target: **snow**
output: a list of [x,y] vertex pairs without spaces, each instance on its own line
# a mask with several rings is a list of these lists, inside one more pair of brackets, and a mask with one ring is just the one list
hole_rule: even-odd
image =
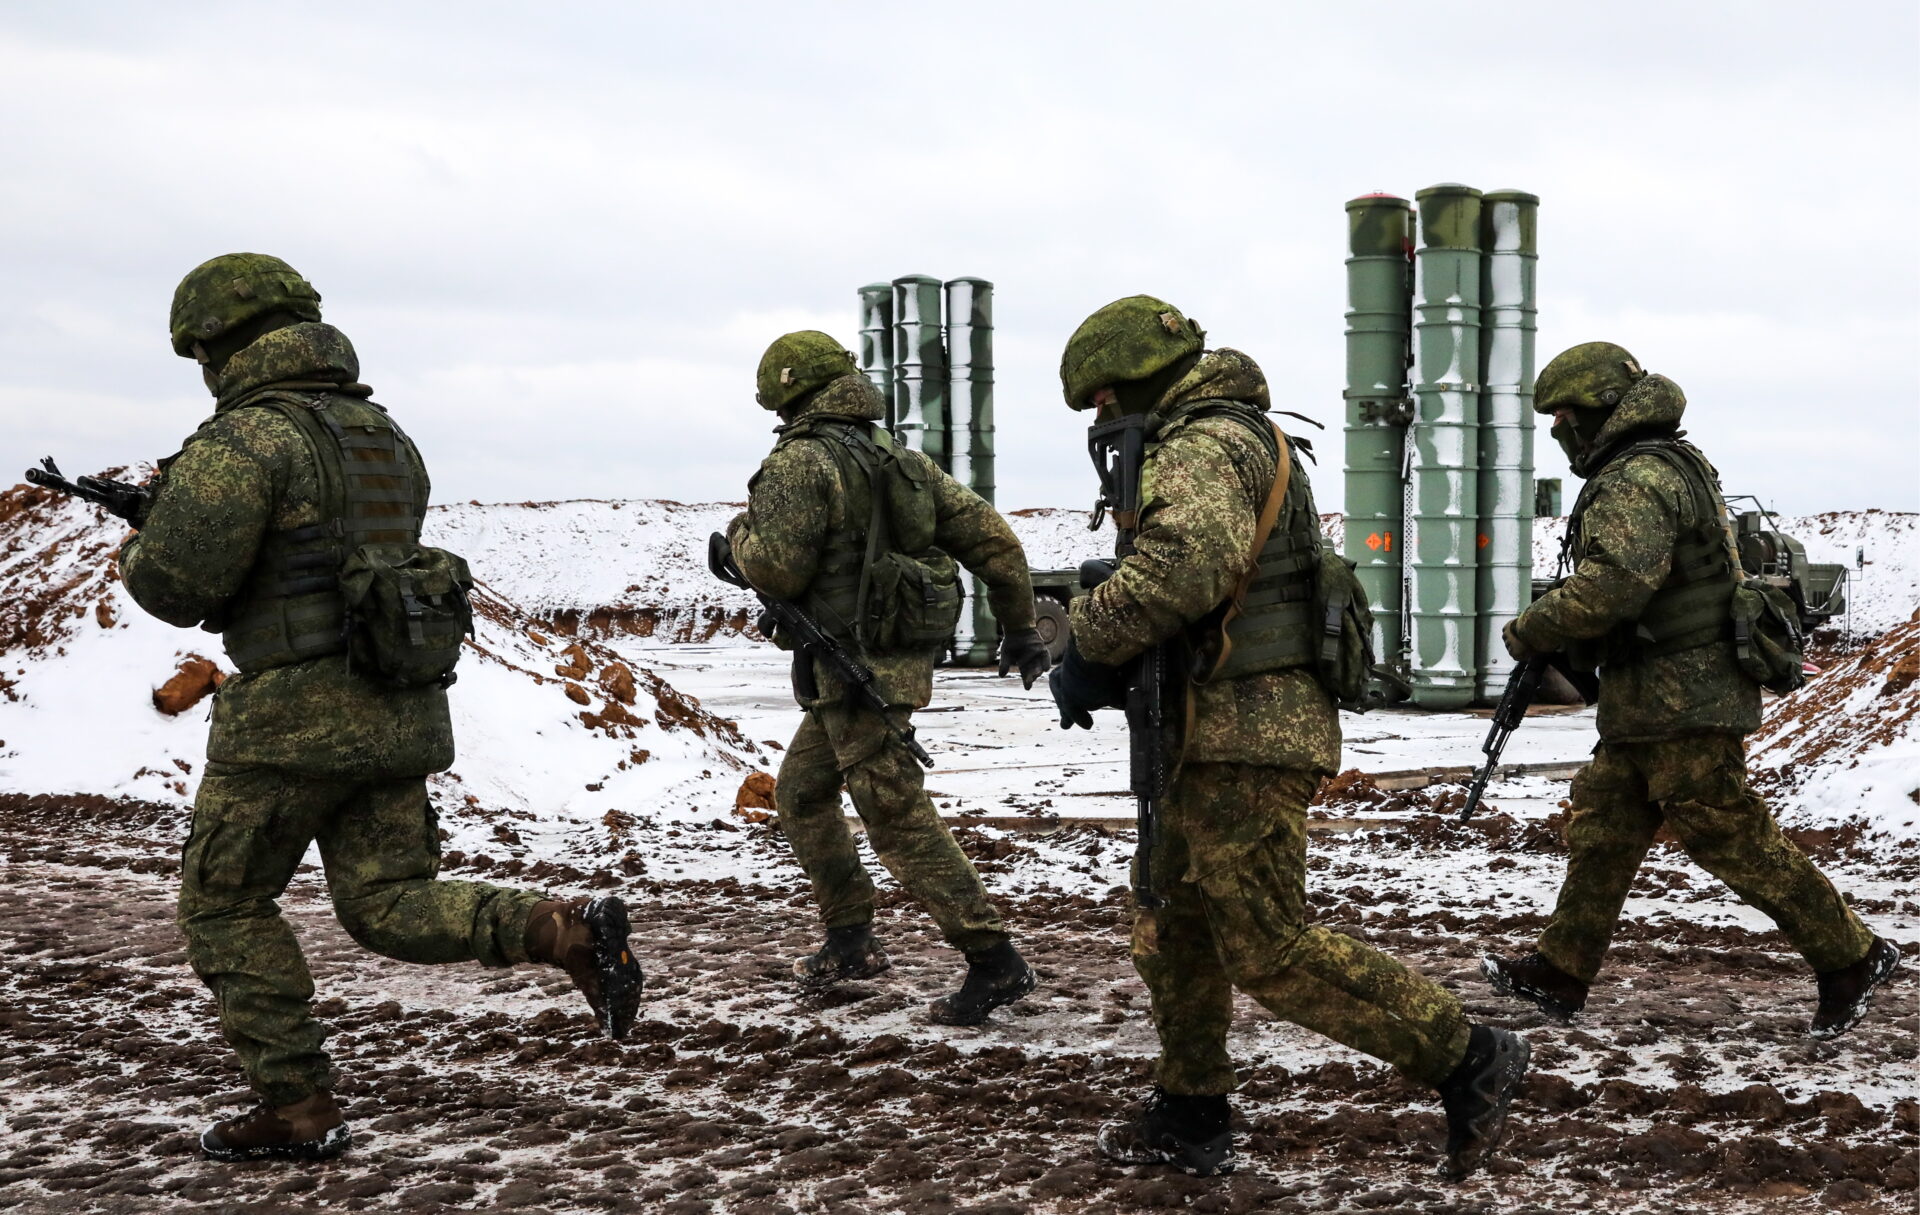
[[[82,504],[63,500],[21,512],[6,523],[5,559],[0,565],[0,638],[8,639],[0,674],[0,792],[96,794],[184,806],[204,752],[210,700],[172,718],[156,709],[151,695],[189,654],[221,660],[218,637],[171,627],[143,613],[124,590],[110,559],[125,531]],[[444,799],[465,807],[524,814],[565,833],[620,806],[647,805],[684,817],[730,808],[733,791],[719,774],[739,774],[765,761],[760,749],[697,709],[686,724],[673,712],[679,694],[656,683],[644,664],[603,646],[588,646],[591,670],[572,680],[558,675],[568,641],[530,630],[524,611],[494,593],[482,591],[476,630],[449,695],[460,756],[453,771],[433,781]],[[606,712],[610,695],[597,682],[613,662],[625,662],[637,678],[631,725],[594,729],[581,716]],[[583,706],[567,696],[570,685],[588,697]]]
[[[637,500],[449,506],[433,511],[427,539],[464,553],[487,587],[477,636],[451,695],[460,754],[453,771],[435,779],[453,848],[502,852],[495,828],[509,820],[519,838],[509,855],[599,863],[624,848],[671,847],[667,833],[729,815],[744,775],[773,767],[797,717],[786,688],[786,658],[754,639],[749,599],[705,570],[706,535],[723,527],[738,506]],[[154,709],[150,694],[190,654],[219,659],[218,639],[155,622],[128,599],[109,561],[125,531],[87,506],[59,501],[0,514],[0,590],[10,604],[0,626],[0,792],[122,795],[184,807],[203,755],[206,708],[168,718]],[[1123,727],[1109,714],[1091,734],[1059,732],[1043,687],[1028,691],[984,671],[943,671],[920,734],[939,761],[928,782],[944,812],[981,816],[1128,817]],[[1872,832],[1913,840],[1920,757],[1912,704],[1920,685],[1881,696],[1892,654],[1912,650],[1911,639],[1889,638],[1890,647],[1866,647],[1862,670],[1838,670],[1776,706],[1753,748],[1753,769],[1769,776],[1784,821],[1808,827],[1862,820]],[[1782,520],[1817,562],[1863,550],[1866,575],[1851,593],[1855,636],[1887,634],[1913,613],[1920,571],[1908,555],[1920,516],[1873,511]],[[1346,764],[1372,773],[1478,764],[1485,718],[1407,710],[1345,716]],[[1035,568],[1067,568],[1110,550],[1111,532],[1088,533],[1084,511],[1039,508],[1009,513]],[[1533,717],[1514,737],[1505,760],[1525,764],[1575,764],[1594,744],[1592,712]],[[608,709],[604,673],[616,662],[633,670],[637,687],[629,725],[586,722]],[[743,875],[761,861],[733,845],[663,862]],[[688,729],[663,710],[686,693],[714,715]],[[1528,786],[1503,793],[1545,813],[1563,792]],[[1563,520],[1538,521],[1535,561],[1554,553]],[[1790,728],[1784,715],[1818,695],[1821,708]],[[1325,516],[1322,526],[1338,544],[1341,519]],[[588,666],[569,677],[574,644]],[[1068,870],[1090,876],[1076,853]]]

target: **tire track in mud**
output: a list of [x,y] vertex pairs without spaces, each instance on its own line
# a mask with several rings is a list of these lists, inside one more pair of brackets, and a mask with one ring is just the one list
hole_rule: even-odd
[[[1379,944],[1459,991],[1474,1014],[1528,1031],[1537,1061],[1505,1150],[1485,1176],[1455,1187],[1434,1180],[1442,1122],[1430,1095],[1241,1001],[1235,1031],[1243,1170],[1229,1179],[1201,1180],[1109,1165],[1091,1157],[1092,1131],[1144,1093],[1153,1049],[1144,993],[1130,971],[1120,896],[1041,894],[1006,901],[1044,986],[982,1031],[927,1026],[919,1006],[957,978],[959,962],[896,895],[883,898],[880,928],[897,966],[885,979],[802,1000],[787,977],[790,960],[813,945],[813,917],[803,894],[731,881],[631,884],[652,999],[627,1043],[600,1042],[566,980],[541,971],[408,967],[360,951],[333,922],[317,874],[303,874],[284,901],[308,951],[358,1142],[346,1158],[320,1166],[218,1165],[194,1154],[197,1130],[247,1099],[171,921],[174,849],[169,818],[137,807],[0,804],[0,955],[0,1206],[29,1211],[342,1210],[731,1213],[820,1212],[1420,1211],[1424,1212],[1911,1210],[1920,1116],[1911,1094],[1919,1023],[1911,978],[1889,990],[1867,1022],[1834,1045],[1803,1037],[1812,984],[1777,939],[1730,924],[1628,920],[1587,1015],[1565,1027],[1492,998],[1473,975],[1479,953],[1524,942],[1540,917],[1476,906],[1435,912],[1406,906],[1366,839],[1315,842],[1316,911],[1324,922]],[[1655,865],[1648,890],[1673,889]]]

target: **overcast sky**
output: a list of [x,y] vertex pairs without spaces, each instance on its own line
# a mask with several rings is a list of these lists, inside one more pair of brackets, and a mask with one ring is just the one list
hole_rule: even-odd
[[[1920,4],[1900,2],[1440,6],[1424,4],[1045,4],[31,4],[0,6],[0,389],[6,474],[51,451],[73,472],[169,453],[210,409],[194,365],[171,355],[165,322],[173,285],[196,262],[233,249],[282,255],[314,282],[361,354],[364,377],[423,447],[441,500],[622,496],[736,500],[771,440],[751,382],[760,350],[781,331],[814,326],[856,342],[858,285],[914,272],[996,282],[1000,504],[1081,506],[1093,496],[1080,419],[1060,402],[1059,347],[1088,311],[1136,291],[1167,297],[1267,368],[1276,402],[1327,424],[1316,485],[1323,510],[1340,505],[1344,200],[1450,181],[1540,194],[1540,360],[1579,340],[1613,339],[1687,389],[1689,427],[1735,492],[1759,492],[1784,512],[1875,506],[1920,510],[1920,253],[1914,244]],[[1540,475],[1565,475],[1542,431]]]

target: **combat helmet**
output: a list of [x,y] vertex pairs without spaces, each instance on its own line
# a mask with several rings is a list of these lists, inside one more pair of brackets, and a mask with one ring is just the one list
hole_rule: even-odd
[[170,316],[172,347],[181,357],[194,357],[192,348],[268,314],[285,313],[313,323],[321,320],[320,294],[286,262],[266,254],[232,253],[208,260],[189,272],[175,290]]
[[1609,410],[1618,405],[1628,388],[1647,374],[1636,359],[1623,347],[1607,342],[1588,342],[1569,348],[1553,358],[1536,377],[1534,408],[1537,413],[1550,414],[1560,407]]
[[756,400],[767,410],[778,411],[800,398],[841,377],[858,371],[853,355],[831,336],[815,329],[785,334],[775,340],[761,357],[756,376]]
[[1064,396],[1069,407],[1079,411],[1090,407],[1092,395],[1101,388],[1152,377],[1184,357],[1203,350],[1205,332],[1172,305],[1149,295],[1135,295],[1115,301],[1092,313],[1069,338],[1062,356],[1060,375]]

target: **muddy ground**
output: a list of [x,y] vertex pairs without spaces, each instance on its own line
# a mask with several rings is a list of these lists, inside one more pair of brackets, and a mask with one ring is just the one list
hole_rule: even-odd
[[[1446,909],[1410,900],[1374,836],[1316,837],[1312,881],[1321,920],[1384,947],[1460,992],[1473,1015],[1528,1032],[1537,1062],[1504,1153],[1487,1173],[1456,1186],[1435,1179],[1442,1122],[1430,1095],[1243,1002],[1235,1036],[1242,1170],[1230,1179],[1196,1180],[1094,1160],[1092,1133],[1143,1093],[1153,1048],[1141,990],[1126,959],[1122,892],[1029,895],[1006,903],[1044,986],[982,1031],[933,1028],[918,1013],[958,972],[920,914],[890,898],[880,926],[897,966],[886,979],[807,1000],[790,986],[788,964],[813,944],[812,916],[770,827],[747,828],[765,862],[756,881],[664,881],[604,873],[637,903],[652,1000],[628,1043],[599,1042],[577,997],[545,972],[406,967],[358,950],[332,921],[319,873],[304,873],[284,902],[308,949],[357,1139],[348,1156],[322,1166],[217,1165],[196,1156],[197,1129],[247,1100],[170,918],[180,815],[138,803],[0,797],[0,990],[0,1209],[73,1212],[229,1211],[814,1212],[1212,1212],[1913,1211],[1916,1181],[1916,985],[1906,977],[1853,1034],[1826,1046],[1803,1037],[1812,985],[1777,935],[1659,912],[1626,921],[1604,983],[1577,1024],[1562,1027],[1490,996],[1473,971],[1481,952],[1524,945],[1545,908],[1489,898]],[[1496,814],[1472,863],[1497,873],[1551,865],[1538,831],[1502,830]],[[1681,857],[1657,853],[1638,893],[1695,903]],[[969,831],[968,846],[996,864],[1024,845]],[[1867,910],[1913,923],[1916,907],[1882,899]],[[1088,832],[1088,854],[1111,858],[1126,842]]]

